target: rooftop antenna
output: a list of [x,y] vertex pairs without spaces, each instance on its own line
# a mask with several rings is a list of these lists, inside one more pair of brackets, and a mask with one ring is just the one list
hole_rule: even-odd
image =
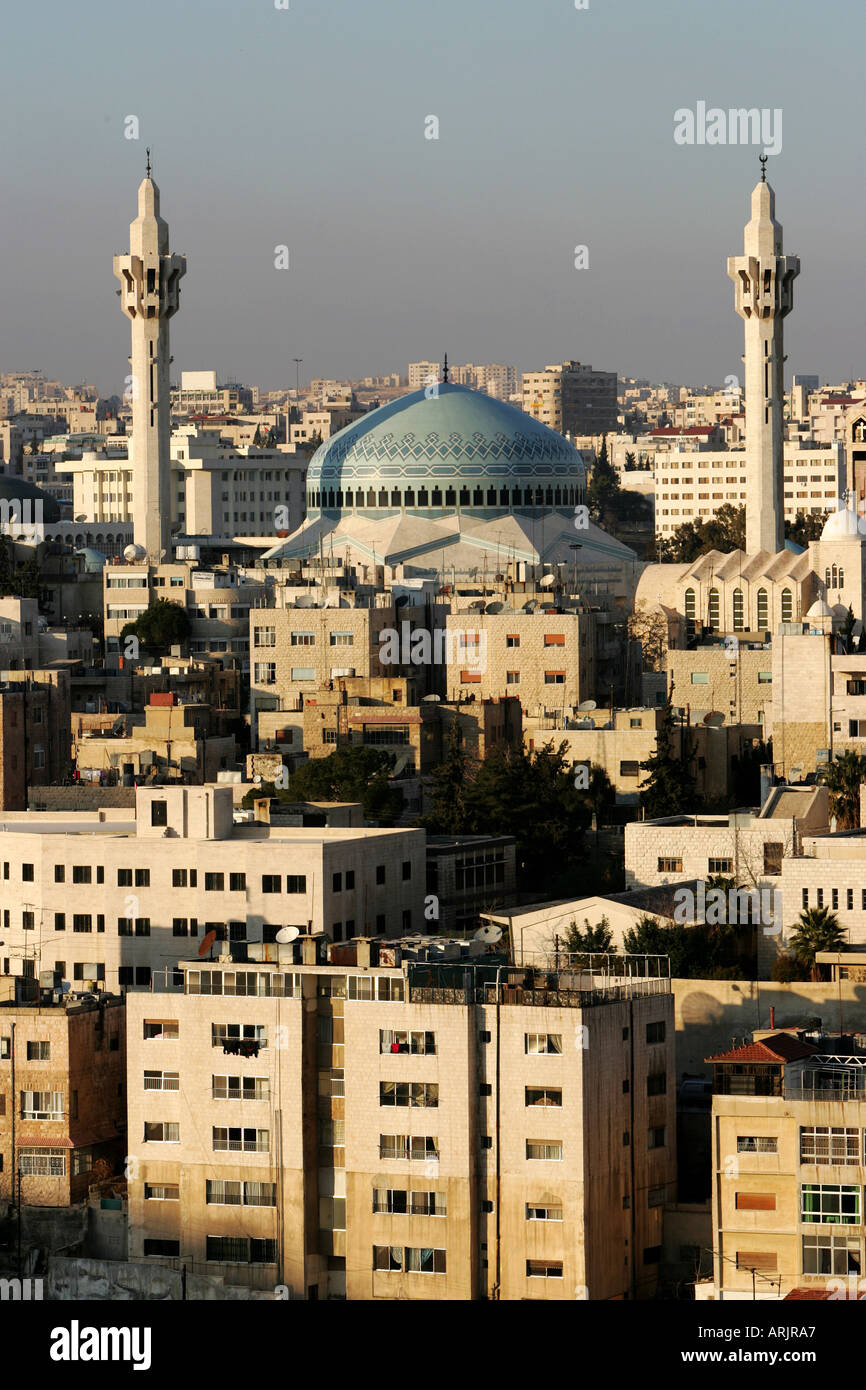
[[151,168],[150,149],[151,148],[147,147],[146,152],[146,176],[149,180],[151,176]]

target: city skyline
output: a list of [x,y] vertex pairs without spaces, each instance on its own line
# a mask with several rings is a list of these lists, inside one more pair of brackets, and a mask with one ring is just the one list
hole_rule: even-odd
[[[114,307],[110,260],[124,245],[130,203],[143,173],[148,143],[177,247],[190,261],[175,346],[175,372],[205,367],[268,387],[294,383],[294,356],[304,357],[304,376],[357,377],[402,369],[407,361],[448,351],[453,361],[506,361],[526,372],[569,357],[652,380],[719,381],[740,372],[741,347],[725,274],[725,259],[744,219],[760,146],[677,145],[675,112],[705,105],[784,113],[784,139],[768,165],[788,243],[803,262],[797,321],[790,334],[788,373],[817,371],[831,381],[859,374],[855,232],[864,212],[861,187],[845,178],[855,126],[845,50],[816,120],[798,95],[805,76],[816,86],[814,55],[796,51],[798,23],[812,17],[800,0],[787,8],[787,30],[772,34],[778,60],[768,71],[764,51],[735,41],[741,0],[730,6],[729,32],[690,6],[685,30],[633,0],[579,11],[567,5],[478,4],[469,15],[444,0],[432,25],[426,11],[384,2],[360,14],[347,4],[244,12],[239,58],[254,53],[256,78],[215,65],[235,12],[222,3],[208,7],[206,26],[192,13],[174,17],[172,51],[136,35],[130,63],[106,68],[104,82],[81,85],[82,65],[108,55],[100,29],[101,3],[70,25],[62,6],[48,5],[47,49],[62,42],[67,62],[50,66],[54,86],[28,119],[27,135],[1,162],[8,203],[17,213],[5,231],[17,274],[5,278],[0,308],[14,352],[4,369],[41,366],[49,376],[97,381],[104,395],[122,391],[127,349]],[[33,22],[23,10],[10,20],[10,43],[34,42]],[[24,71],[12,70],[5,100],[15,112],[26,99]],[[714,81],[702,87],[701,59],[713,43]],[[541,89],[524,79],[541,61],[549,74]],[[125,52],[134,42],[123,15],[115,37]],[[276,249],[288,247],[289,270],[274,269]],[[577,245],[588,247],[588,269],[574,269]],[[424,138],[432,113],[440,121],[439,140]],[[62,226],[66,254],[56,255],[57,227]],[[582,66],[590,37],[593,66]],[[824,212],[832,190],[833,225]]]

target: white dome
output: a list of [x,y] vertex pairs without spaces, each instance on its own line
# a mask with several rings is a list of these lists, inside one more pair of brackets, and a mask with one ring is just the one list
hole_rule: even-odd
[[830,514],[824,526],[821,535],[821,541],[861,536],[866,528],[866,522],[852,508],[844,507]]
[[832,618],[833,614],[832,610],[823,599],[818,599],[813,604],[808,611],[806,616],[808,620]]

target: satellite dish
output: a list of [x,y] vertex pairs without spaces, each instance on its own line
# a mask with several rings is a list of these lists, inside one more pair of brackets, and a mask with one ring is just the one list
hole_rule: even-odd
[[704,725],[712,727],[720,727],[724,724],[725,718],[724,714],[720,712],[711,711],[704,716],[702,721]]
[[494,944],[502,938],[503,932],[502,927],[494,923],[486,923],[474,933],[473,939],[487,944]]
[[201,958],[205,957],[211,950],[216,940],[216,934],[215,929],[207,932],[201,943],[197,954]]
[[578,706],[578,711],[591,711],[597,709],[597,704],[595,700],[587,699]]
[[542,577],[542,578],[539,582],[539,587],[548,588],[552,586],[556,583],[556,578],[555,574],[551,573]]
[[260,785],[262,781],[262,778],[260,774],[255,774],[253,778],[254,785]]
[[440,696],[436,694],[430,694],[422,698],[422,703],[431,702],[440,702]]
[[503,610],[504,604],[498,600],[487,605],[487,614],[498,614]]
[[288,944],[296,939],[300,936],[300,930],[297,926],[289,925],[280,929],[276,934],[276,942],[280,944]]
[[401,594],[396,598],[395,607],[401,607],[407,605],[409,602],[409,595],[405,594]]

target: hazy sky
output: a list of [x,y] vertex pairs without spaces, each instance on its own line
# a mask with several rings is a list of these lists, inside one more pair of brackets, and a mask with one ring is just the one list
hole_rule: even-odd
[[[768,163],[787,249],[803,261],[787,332],[788,371],[817,372],[827,381],[865,371],[862,68],[866,22],[862,0],[590,0],[586,11],[567,0],[297,0],[279,11],[272,0],[43,0],[4,6],[0,95],[0,370],[38,368],[67,381],[94,380],[104,394],[122,390],[130,339],[115,293],[111,256],[125,249],[149,142],[173,248],[189,258],[179,312],[172,325],[173,371],[207,368],[267,387],[294,382],[293,356],[303,356],[302,377],[377,375],[421,358],[511,362],[526,370],[571,357],[619,372],[685,382],[716,381],[741,370],[742,335],[724,258],[740,252],[749,192],[759,174],[757,147],[674,144],[674,111],[698,104],[783,110],[783,150]],[[289,246],[290,269],[274,269],[274,247]],[[574,270],[576,244],[589,247],[589,269]],[[140,140],[123,138],[128,115],[140,120]],[[424,139],[427,116],[439,117],[439,140]]]

